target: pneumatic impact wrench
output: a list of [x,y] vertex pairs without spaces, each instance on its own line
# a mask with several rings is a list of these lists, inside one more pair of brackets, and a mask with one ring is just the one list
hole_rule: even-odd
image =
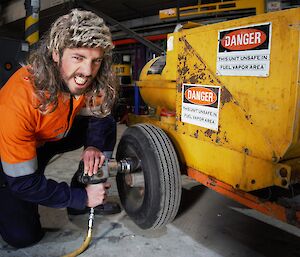
[[[83,161],[80,161],[79,167],[77,175],[77,180],[81,183],[86,184],[84,185],[93,184],[104,183],[110,177],[116,177],[118,173],[127,174],[135,171],[140,168],[140,161],[135,158],[126,158],[119,161],[112,159],[106,159],[103,164],[98,170],[96,174],[90,176],[84,172],[84,165]],[[88,223],[88,229],[86,237],[84,241],[80,247],[74,251],[68,254],[62,257],[73,257],[78,255],[87,249],[90,243],[92,236],[92,231],[94,216],[94,208],[90,208],[90,213]]]
[[[109,177],[116,177],[118,173],[127,174],[128,174],[136,170],[140,167],[140,162],[138,159],[134,158],[126,158],[119,161],[118,161],[114,159],[105,159],[105,160],[102,166],[98,169],[97,173],[90,176],[86,173],[84,173],[84,165],[83,161],[80,162],[79,167],[78,181],[86,185],[92,184],[105,183]],[[90,208],[89,225],[89,230],[91,231],[93,223],[94,215],[94,208]]]
[[140,161],[135,158],[126,158],[119,161],[118,161],[114,159],[105,159],[105,160],[102,166],[98,169],[97,173],[91,176],[87,175],[89,174],[84,173],[84,165],[83,161],[80,162],[79,167],[78,181],[86,185],[90,184],[94,184],[103,183],[110,177],[114,177],[119,173],[127,174],[136,170],[140,167]]

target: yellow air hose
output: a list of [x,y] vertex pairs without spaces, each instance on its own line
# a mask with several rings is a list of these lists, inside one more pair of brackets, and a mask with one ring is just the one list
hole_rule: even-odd
[[84,241],[80,247],[72,252],[68,254],[61,256],[64,257],[73,257],[77,256],[83,252],[87,249],[91,241],[92,237],[92,231],[94,216],[94,208],[90,208],[90,213],[89,217],[88,226],[87,236],[86,236]]

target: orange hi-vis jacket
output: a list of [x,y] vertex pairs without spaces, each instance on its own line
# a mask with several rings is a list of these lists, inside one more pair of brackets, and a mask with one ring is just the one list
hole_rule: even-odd
[[[72,98],[73,108],[70,105],[70,94],[65,93],[61,93],[58,98],[58,107],[52,112],[47,114],[43,114],[34,106],[37,101],[34,92],[32,83],[29,77],[29,73],[24,66],[14,74],[0,91],[0,115],[1,119],[0,126],[0,157],[3,167],[4,172],[11,177],[15,177],[22,176],[34,173],[37,168],[37,163],[36,148],[47,141],[59,140],[66,135],[71,126],[75,116],[84,105],[85,97],[81,95],[78,99]],[[73,109],[71,113],[69,109]]]

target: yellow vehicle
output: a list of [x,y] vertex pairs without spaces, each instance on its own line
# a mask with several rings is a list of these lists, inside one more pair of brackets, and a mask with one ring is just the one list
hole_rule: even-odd
[[[299,92],[300,80],[300,8],[287,10],[259,15],[215,24],[184,29],[169,35],[167,43],[167,54],[152,60],[142,70],[138,84],[143,99],[149,106],[149,115],[130,115],[130,127],[126,130],[118,147],[117,158],[134,157],[141,161],[141,167],[136,173],[118,176],[118,185],[121,200],[126,211],[141,228],[157,228],[173,220],[177,212],[181,194],[180,173],[186,173],[204,185],[249,207],[268,215],[296,226],[300,226],[300,96]],[[271,192],[268,199],[260,199],[260,192]]]

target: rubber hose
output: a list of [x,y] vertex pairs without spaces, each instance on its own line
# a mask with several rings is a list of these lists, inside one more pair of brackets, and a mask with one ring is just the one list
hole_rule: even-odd
[[70,253],[63,256],[61,257],[73,257],[77,256],[83,252],[87,249],[90,243],[92,238],[91,233],[92,235],[92,229],[90,228],[89,227],[87,235],[82,245],[77,249]]
[[87,249],[91,241],[92,237],[92,231],[94,215],[94,208],[91,208],[90,211],[88,226],[88,229],[87,234],[84,241],[80,247],[72,252],[68,254],[61,256],[64,257],[73,257],[77,256],[83,252]]

